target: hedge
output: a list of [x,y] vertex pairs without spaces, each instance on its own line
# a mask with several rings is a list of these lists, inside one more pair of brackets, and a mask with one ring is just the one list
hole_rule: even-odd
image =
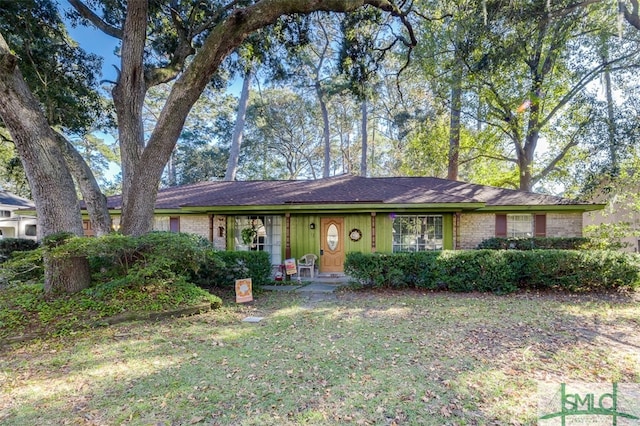
[[576,292],[625,288],[635,289],[640,287],[640,258],[638,254],[607,251],[552,250],[519,251],[515,250],[462,250],[451,251],[386,254],[348,253],[345,264],[345,272],[361,285],[377,287],[409,287],[447,290],[460,292],[487,291],[498,293],[508,293],[521,289],[561,289]]
[[[236,279],[251,277],[255,285],[263,285],[269,283],[271,278],[271,264],[268,252],[251,251],[245,252],[217,251],[212,249],[211,244],[200,236],[184,233],[160,232],[153,232],[137,237],[112,234],[96,238],[74,237],[60,234],[46,240],[44,244],[52,255],[63,257],[81,255],[88,257],[94,285],[102,283],[110,283],[114,285],[144,284],[148,282],[159,281],[177,282],[182,279],[204,287],[233,286]],[[16,253],[9,261],[3,264],[3,279],[9,280],[25,281],[29,280],[42,281],[44,277],[42,263],[43,247],[36,251]]]
[[1,262],[9,258],[14,252],[31,251],[36,249],[39,247],[39,243],[35,241],[29,239],[15,238],[0,238],[0,262]]
[[270,284],[272,268],[269,253],[262,251],[220,251],[208,250],[206,260],[192,277],[192,282],[204,287],[216,287],[235,286],[235,279],[252,278],[252,284],[257,285],[261,285]]

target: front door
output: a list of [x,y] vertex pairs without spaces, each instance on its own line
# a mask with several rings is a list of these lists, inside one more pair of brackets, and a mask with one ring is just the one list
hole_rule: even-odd
[[344,218],[321,218],[321,255],[320,272],[344,272],[344,231],[343,233],[344,222]]

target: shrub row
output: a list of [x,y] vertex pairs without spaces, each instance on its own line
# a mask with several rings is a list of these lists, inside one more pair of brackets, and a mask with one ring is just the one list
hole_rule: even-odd
[[522,250],[545,249],[578,250],[590,249],[594,247],[591,239],[582,237],[543,237],[521,238],[511,238],[495,237],[484,240],[478,245],[477,249],[483,249],[504,250],[509,249]]
[[640,287],[640,258],[637,254],[608,251],[545,250],[524,251],[511,250],[470,250],[466,251],[454,251],[382,254],[348,253],[344,271],[362,285],[378,287],[411,287],[431,289],[439,289],[462,292],[477,291],[489,291],[497,293],[507,293],[522,289],[562,289],[574,292]]
[[44,248],[28,253],[15,253],[12,259],[3,265],[3,270],[6,280],[27,281],[43,281],[42,256],[45,249],[53,256],[64,257],[84,256],[88,257],[92,274],[92,283],[120,287],[145,285],[150,282],[177,282],[185,280],[204,287],[233,286],[236,279],[251,277],[256,285],[266,284],[270,280],[271,268],[269,255],[265,252],[244,252],[214,251],[207,240],[197,235],[182,233],[160,232],[152,232],[138,237],[124,236],[116,233],[97,238],[74,237],[69,235],[60,235],[45,241]]
[[28,251],[35,250],[39,245],[37,242],[32,240],[19,238],[0,238],[0,262],[7,259],[11,256],[13,252]]
[[235,279],[252,278],[252,285],[267,285],[271,280],[271,270],[272,268],[269,253],[262,251],[217,251],[209,250],[206,255],[206,259],[192,277],[192,282],[203,287],[235,286]]

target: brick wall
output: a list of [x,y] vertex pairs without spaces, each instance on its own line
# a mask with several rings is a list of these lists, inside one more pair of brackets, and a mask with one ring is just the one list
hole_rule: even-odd
[[575,213],[547,213],[547,222],[546,237],[583,237],[583,214],[579,212]]
[[200,215],[196,216],[192,215],[184,215],[180,217],[180,232],[200,235],[209,241],[210,236],[209,227],[209,215]]
[[472,249],[476,248],[478,244],[484,240],[495,236],[495,215],[491,213],[463,213],[460,218],[459,241],[459,246],[455,249]]
[[[489,213],[463,213],[460,218],[459,243],[458,249],[471,249],[476,248],[479,243],[488,238],[495,237],[495,214]],[[581,237],[583,225],[581,212],[572,213],[546,213],[546,237]]]

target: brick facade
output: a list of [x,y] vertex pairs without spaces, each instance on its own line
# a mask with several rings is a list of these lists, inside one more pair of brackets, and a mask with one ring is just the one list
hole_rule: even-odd
[[208,240],[210,240],[209,223],[209,215],[185,215],[179,217],[180,221],[180,232],[194,234],[199,235],[203,237]]
[[575,213],[547,213],[547,228],[546,237],[583,237],[583,215],[580,211]]
[[[484,240],[490,238],[495,237],[495,214],[491,213],[463,213],[460,217],[460,221],[458,237],[458,245],[455,249],[474,249]],[[583,217],[581,212],[569,213],[546,213],[546,237],[582,237]]]
[[478,244],[484,240],[495,236],[495,214],[489,213],[482,213],[466,214],[464,213],[460,215],[460,221],[458,233],[458,245],[454,249],[472,249],[476,248]]

